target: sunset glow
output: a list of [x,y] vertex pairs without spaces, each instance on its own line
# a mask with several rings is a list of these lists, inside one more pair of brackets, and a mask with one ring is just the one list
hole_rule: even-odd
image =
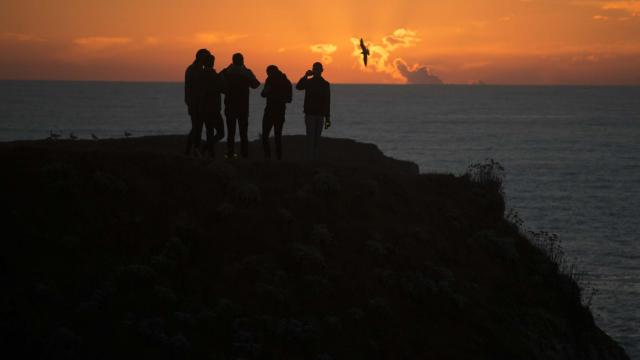
[[[293,79],[299,78],[314,60],[326,63],[326,77],[336,83],[386,83],[427,82],[438,78],[447,83],[536,84],[640,84],[640,1],[543,0],[351,1],[335,0],[313,3],[288,0],[229,2],[207,1],[96,1],[62,0],[47,2],[27,0],[5,0],[0,5],[0,79],[122,80],[127,81],[180,81],[197,48],[208,48],[215,54],[217,69],[228,65],[233,52],[242,52],[249,67],[263,80],[266,65],[276,64]],[[368,67],[362,64],[358,44],[362,36],[371,51]]]

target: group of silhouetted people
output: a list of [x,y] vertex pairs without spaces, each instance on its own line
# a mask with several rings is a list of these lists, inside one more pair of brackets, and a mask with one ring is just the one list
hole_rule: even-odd
[[[231,64],[219,73],[214,69],[215,57],[206,49],[199,49],[193,63],[189,65],[185,73],[185,100],[191,120],[192,127],[187,140],[186,155],[193,154],[215,157],[215,144],[225,137],[225,128],[222,114],[222,95],[224,95],[224,112],[227,130],[227,147],[225,158],[233,159],[238,157],[235,148],[235,135],[238,128],[240,135],[240,151],[243,158],[248,158],[249,90],[258,88],[261,84],[252,71],[244,65],[244,57],[239,52],[233,55]],[[307,142],[307,158],[314,160],[319,157],[319,141],[322,131],[330,126],[330,84],[322,77],[323,65],[317,61],[297,83],[296,89],[305,91],[304,107]],[[276,65],[269,65],[266,70],[267,76],[261,94],[266,100],[262,125],[262,140],[265,158],[271,158],[269,136],[273,128],[275,141],[276,159],[282,159],[282,135],[287,103],[292,103],[292,85],[286,75]],[[201,141],[203,126],[206,131],[206,146]]]

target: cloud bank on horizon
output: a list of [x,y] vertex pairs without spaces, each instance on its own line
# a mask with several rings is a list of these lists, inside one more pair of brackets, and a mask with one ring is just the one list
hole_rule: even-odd
[[417,84],[436,85],[443,84],[443,81],[437,76],[431,73],[430,69],[428,67],[415,64],[411,67],[408,66],[404,60],[399,58],[394,60],[394,65],[397,70],[406,80],[407,84]]

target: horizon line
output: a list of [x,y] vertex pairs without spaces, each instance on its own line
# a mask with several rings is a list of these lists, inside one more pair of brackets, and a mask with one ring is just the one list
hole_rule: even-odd
[[[526,83],[453,83],[431,84],[407,83],[380,83],[330,82],[335,85],[380,86],[427,86],[431,87],[454,86],[471,86],[475,87],[496,86],[529,86],[550,87],[555,86],[578,87],[639,87],[640,83],[635,84],[623,83],[558,83],[554,84]],[[185,81],[173,80],[112,80],[90,79],[77,80],[67,79],[4,79],[0,78],[0,82],[57,82],[80,83],[114,83],[163,84],[177,84],[182,83]]]

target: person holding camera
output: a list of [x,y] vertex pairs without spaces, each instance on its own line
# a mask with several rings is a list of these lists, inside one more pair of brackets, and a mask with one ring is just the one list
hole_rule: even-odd
[[321,135],[323,128],[327,129],[331,126],[330,115],[330,83],[322,77],[323,70],[323,66],[319,61],[312,65],[312,70],[307,70],[304,76],[297,82],[296,89],[305,91],[304,104],[305,121],[307,141],[307,155],[310,160],[317,160],[319,153],[319,144]]

